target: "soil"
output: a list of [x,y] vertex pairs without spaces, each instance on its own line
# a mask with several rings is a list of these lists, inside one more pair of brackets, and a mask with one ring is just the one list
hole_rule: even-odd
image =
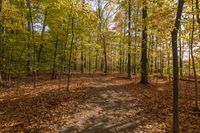
[[[51,80],[43,79],[38,81],[36,89],[32,89],[32,84],[27,82],[20,83],[12,88],[0,90],[0,132],[49,132],[72,133],[154,133],[165,133],[172,132],[172,85],[166,80],[151,77],[150,84],[146,85],[139,84],[139,77],[134,77],[131,79],[127,79],[125,74],[107,74],[109,75],[95,74],[92,75],[88,74],[83,75],[79,74],[73,74],[70,86],[70,92],[66,92],[66,86],[64,77],[62,80],[61,89],[58,88],[58,80]],[[180,131],[183,133],[200,133],[200,112],[195,110],[194,109],[194,102],[195,94],[193,82],[180,81],[180,96],[179,100],[180,106]]]

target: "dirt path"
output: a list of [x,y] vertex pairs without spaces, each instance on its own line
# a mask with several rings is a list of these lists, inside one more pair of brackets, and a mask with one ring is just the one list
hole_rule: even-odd
[[[0,132],[14,132],[47,133],[51,132],[70,133],[165,133],[172,132],[172,91],[171,84],[167,83],[167,81],[159,79],[154,80],[148,85],[137,84],[138,79],[125,79],[126,75],[120,74],[115,74],[105,75],[100,74],[96,75],[73,75],[70,85],[70,93],[65,91],[66,85],[63,80],[62,88],[58,89],[58,80],[50,80],[42,81],[38,84],[36,93],[31,87],[31,84],[22,84],[19,89],[16,88],[1,90],[0,97]],[[200,117],[199,113],[193,111],[194,87],[187,88],[188,84],[184,82],[180,84],[180,130],[184,133],[199,133]]]
[[93,83],[89,85],[90,87],[94,86],[96,87],[88,90],[86,91],[93,91],[89,99],[86,100],[86,104],[77,106],[77,113],[73,114],[72,116],[68,117],[69,121],[65,124],[68,126],[64,126],[61,130],[61,132],[71,132],[92,133],[115,132],[130,132],[137,131],[138,125],[140,123],[146,119],[145,117],[140,117],[142,116],[138,115],[142,110],[138,105],[139,101],[140,100],[134,97],[127,91],[125,90],[123,85],[127,84],[132,82],[133,81],[121,82],[116,79],[112,79],[108,80],[100,78],[94,78],[89,80]]

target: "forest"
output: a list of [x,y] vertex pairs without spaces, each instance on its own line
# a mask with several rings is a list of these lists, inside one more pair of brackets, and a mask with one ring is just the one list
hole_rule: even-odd
[[200,4],[199,0],[0,0],[0,133],[47,133],[51,132],[60,133],[172,133],[200,133],[200,95],[199,91],[200,81]]

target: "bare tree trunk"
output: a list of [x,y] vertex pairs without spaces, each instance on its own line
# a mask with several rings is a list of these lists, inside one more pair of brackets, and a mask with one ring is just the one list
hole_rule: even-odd
[[163,57],[164,59],[163,54],[163,44],[161,44],[160,49],[161,47],[160,52],[160,78],[163,78],[163,66],[164,68],[163,61]]
[[150,40],[151,44],[150,48],[151,54],[150,58],[151,56],[150,67],[150,73],[153,74],[153,66],[154,60],[153,56],[154,50],[153,51],[154,47],[154,35],[152,33],[151,38],[151,42]]
[[196,14],[198,26],[199,32],[199,39],[200,37],[200,22],[199,11],[200,13],[199,6],[199,0],[196,0],[196,4],[197,14]]
[[69,86],[71,74],[71,62],[73,49],[74,37],[74,17],[72,17],[72,35],[71,39],[70,52],[68,66],[68,76],[67,87],[67,91],[69,91]]
[[182,47],[181,34],[181,27],[179,30],[179,60],[180,74],[180,78],[182,78],[183,74],[182,67],[183,69],[182,55]]
[[167,61],[168,67],[168,69],[167,67],[169,81],[169,83],[171,79],[170,66],[170,55],[169,46],[167,46],[167,57],[168,63]]
[[172,45],[173,61],[173,133],[179,133],[179,108],[178,104],[179,94],[179,74],[178,63],[177,40],[178,29],[180,28],[180,22],[182,14],[183,7],[184,3],[184,0],[179,0],[178,3],[178,7],[176,17],[174,28],[171,34],[172,38]]
[[[84,71],[84,47],[82,43],[81,44],[81,73],[85,72]],[[82,6],[84,12],[84,10],[85,0],[82,0]]]
[[103,34],[103,46],[104,60],[104,73],[107,73],[108,72],[107,63],[107,56],[106,43],[105,36]]
[[131,11],[131,0],[129,0],[128,3],[128,57],[127,57],[128,59],[127,70],[129,80],[131,77],[131,14],[132,16]]
[[192,1],[192,9],[193,15],[192,19],[193,17],[192,22],[192,26],[191,39],[191,43],[190,41],[191,45],[190,47],[191,51],[191,56],[192,60],[193,72],[195,80],[195,107],[198,111],[198,91],[197,80],[196,69],[195,65],[195,61],[193,53],[193,43],[194,35],[194,31],[195,25],[194,27],[195,22],[194,24],[195,21],[194,18],[195,20],[194,15],[194,7],[193,0]]
[[30,23],[31,27],[31,34],[32,38],[31,43],[32,41],[31,45],[32,43],[34,47],[33,54],[33,71],[32,69],[33,77],[33,88],[37,87],[36,86],[36,46],[34,40],[35,42],[34,35],[34,30],[33,21],[32,12],[30,0],[27,0],[27,2],[29,10],[29,17],[30,21],[31,25]]
[[89,48],[89,75],[91,72],[91,48]]
[[148,82],[148,67],[147,52],[147,25],[146,21],[147,15],[147,1],[145,0],[143,0],[143,7],[142,14],[143,24],[142,39],[142,45],[141,52],[142,50],[141,56],[142,54],[141,63],[141,81],[139,81],[143,84],[147,84]]
[[96,51],[95,64],[95,71],[98,71],[98,48]]
[[12,56],[13,50],[12,45],[9,51],[9,55],[8,64],[8,80],[7,78],[8,84],[6,84],[10,87],[12,84]]
[[62,55],[60,63],[60,67],[59,82],[59,89],[61,86],[61,79],[63,74],[64,68],[63,69],[64,60],[66,56],[66,47],[68,42],[69,32],[70,23],[72,12],[72,7],[71,7],[68,19],[67,29],[66,33],[67,31],[66,36],[66,40],[62,51]]
[[58,35],[57,35],[54,49],[53,63],[52,72],[51,80],[52,79],[56,79],[56,74],[57,76],[56,71],[56,62],[57,54],[58,40]]
[[119,67],[119,72],[122,73],[122,45],[120,41],[120,49],[119,54],[120,54]]
[[137,5],[136,13],[135,20],[135,25],[134,23],[135,27],[135,35],[134,33],[135,39],[135,40],[134,44],[135,42],[134,47],[134,56],[133,59],[134,57],[133,63],[134,61],[133,65],[134,63],[133,72],[135,76],[137,73],[137,24],[139,9],[139,5]]
[[38,67],[38,70],[40,70],[40,66],[42,55],[42,50],[44,46],[43,42],[44,44],[44,36],[46,25],[47,9],[45,9],[44,19],[42,29],[40,41],[41,41],[39,50],[38,55],[38,60],[37,58],[38,64],[37,63]]
[[[32,71],[33,67],[32,69],[32,64],[31,49],[31,44],[33,43],[29,42],[27,44],[28,53],[27,56],[28,57],[26,67],[26,69],[29,76],[33,70]],[[28,20],[27,28],[29,33],[30,33],[30,36],[28,36],[28,39],[31,40],[32,29],[31,31],[32,27],[31,29],[31,23],[30,10],[27,17],[29,18],[27,18]],[[29,9],[30,5],[30,1],[27,0],[27,6]]]
[[189,44],[188,53],[189,57],[187,58],[189,58],[188,67],[188,71],[189,75],[188,73],[189,79],[190,81],[191,77],[191,34],[189,32]]
[[157,37],[153,39],[157,39],[155,41],[155,54],[156,52],[155,61],[155,73],[158,73],[158,64],[157,66],[158,62],[157,59],[157,55],[158,49],[157,51],[158,44]]
[[0,86],[3,82],[2,74],[3,70],[3,60],[2,62],[3,58],[3,54],[2,56],[3,50],[3,40],[2,35],[3,31],[2,33],[3,29],[2,31],[2,23],[3,25],[2,21],[3,21],[2,15],[3,1],[4,0],[0,0],[0,45],[1,43],[0,48]]

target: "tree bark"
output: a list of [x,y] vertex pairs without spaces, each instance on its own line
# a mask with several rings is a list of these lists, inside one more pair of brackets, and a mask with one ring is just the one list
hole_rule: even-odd
[[41,35],[40,42],[41,40],[39,49],[38,54],[38,60],[37,58],[38,64],[38,70],[40,70],[40,66],[42,55],[42,50],[44,46],[44,36],[46,25],[47,9],[45,9],[45,11],[43,23]]
[[33,78],[33,88],[37,87],[36,86],[36,69],[37,71],[36,66],[36,46],[34,40],[35,42],[34,31],[34,27],[33,23],[32,10],[30,0],[27,0],[27,4],[29,9],[29,17],[31,29],[30,33],[32,38],[31,39],[31,43],[33,46],[34,47],[33,52],[33,66],[32,70]]
[[74,37],[74,17],[72,17],[72,35],[71,39],[70,52],[68,66],[68,75],[67,86],[67,90],[69,93],[69,86],[71,74],[71,62],[73,49]]
[[143,84],[147,84],[148,82],[148,67],[147,52],[147,25],[146,21],[147,17],[147,1],[145,0],[143,0],[143,5],[142,14],[143,24],[142,39],[141,56],[142,54],[141,61],[141,81],[139,81]]
[[2,31],[2,22],[3,20],[2,15],[3,1],[4,0],[0,0],[0,45],[1,43],[0,48],[0,86],[3,82],[2,74],[3,70],[3,60],[2,62],[3,58],[3,54],[2,56],[3,50],[3,46]]
[[129,80],[131,77],[131,0],[129,0],[128,3],[128,57],[127,57],[128,59],[127,70]]
[[180,78],[182,78],[183,74],[183,69],[182,71],[183,67],[182,56],[182,47],[181,34],[181,27],[179,30],[179,60],[180,74]]
[[137,73],[137,26],[138,16],[139,10],[139,6],[137,3],[137,6],[135,18],[135,25],[134,23],[135,27],[135,35],[134,33],[135,39],[135,40],[134,44],[135,42],[134,47],[134,52],[133,59],[134,57],[133,62],[133,66],[134,64],[133,70],[133,74],[136,75]]
[[183,8],[184,2],[184,0],[179,0],[178,2],[178,6],[175,22],[174,28],[171,34],[172,38],[172,46],[173,62],[173,133],[179,133],[179,108],[178,104],[179,94],[179,77],[178,62],[177,45],[177,38],[178,30],[180,26],[180,22]]
[[57,35],[54,49],[53,63],[52,74],[51,79],[56,79],[56,74],[57,76],[56,71],[56,62],[57,54],[58,40],[58,35]]
[[191,45],[190,47],[191,51],[191,55],[193,70],[193,72],[195,80],[195,107],[198,111],[198,93],[197,78],[196,69],[195,65],[195,61],[193,53],[193,48],[194,34],[195,22],[194,18],[195,20],[194,15],[194,7],[193,0],[192,1],[192,11],[193,15],[192,20],[192,24],[191,39],[191,43],[190,41]]
[[[81,44],[81,73],[85,72],[84,71],[84,47],[82,43]],[[82,6],[84,12],[84,10],[85,0],[82,0]]]
[[200,13],[199,6],[199,0],[196,0],[196,6],[197,12],[196,16],[198,25],[199,33],[199,39],[200,37],[200,20],[199,11]]
[[103,36],[103,46],[104,60],[104,73],[107,73],[108,72],[107,63],[107,56],[106,43],[106,39],[104,35]]

